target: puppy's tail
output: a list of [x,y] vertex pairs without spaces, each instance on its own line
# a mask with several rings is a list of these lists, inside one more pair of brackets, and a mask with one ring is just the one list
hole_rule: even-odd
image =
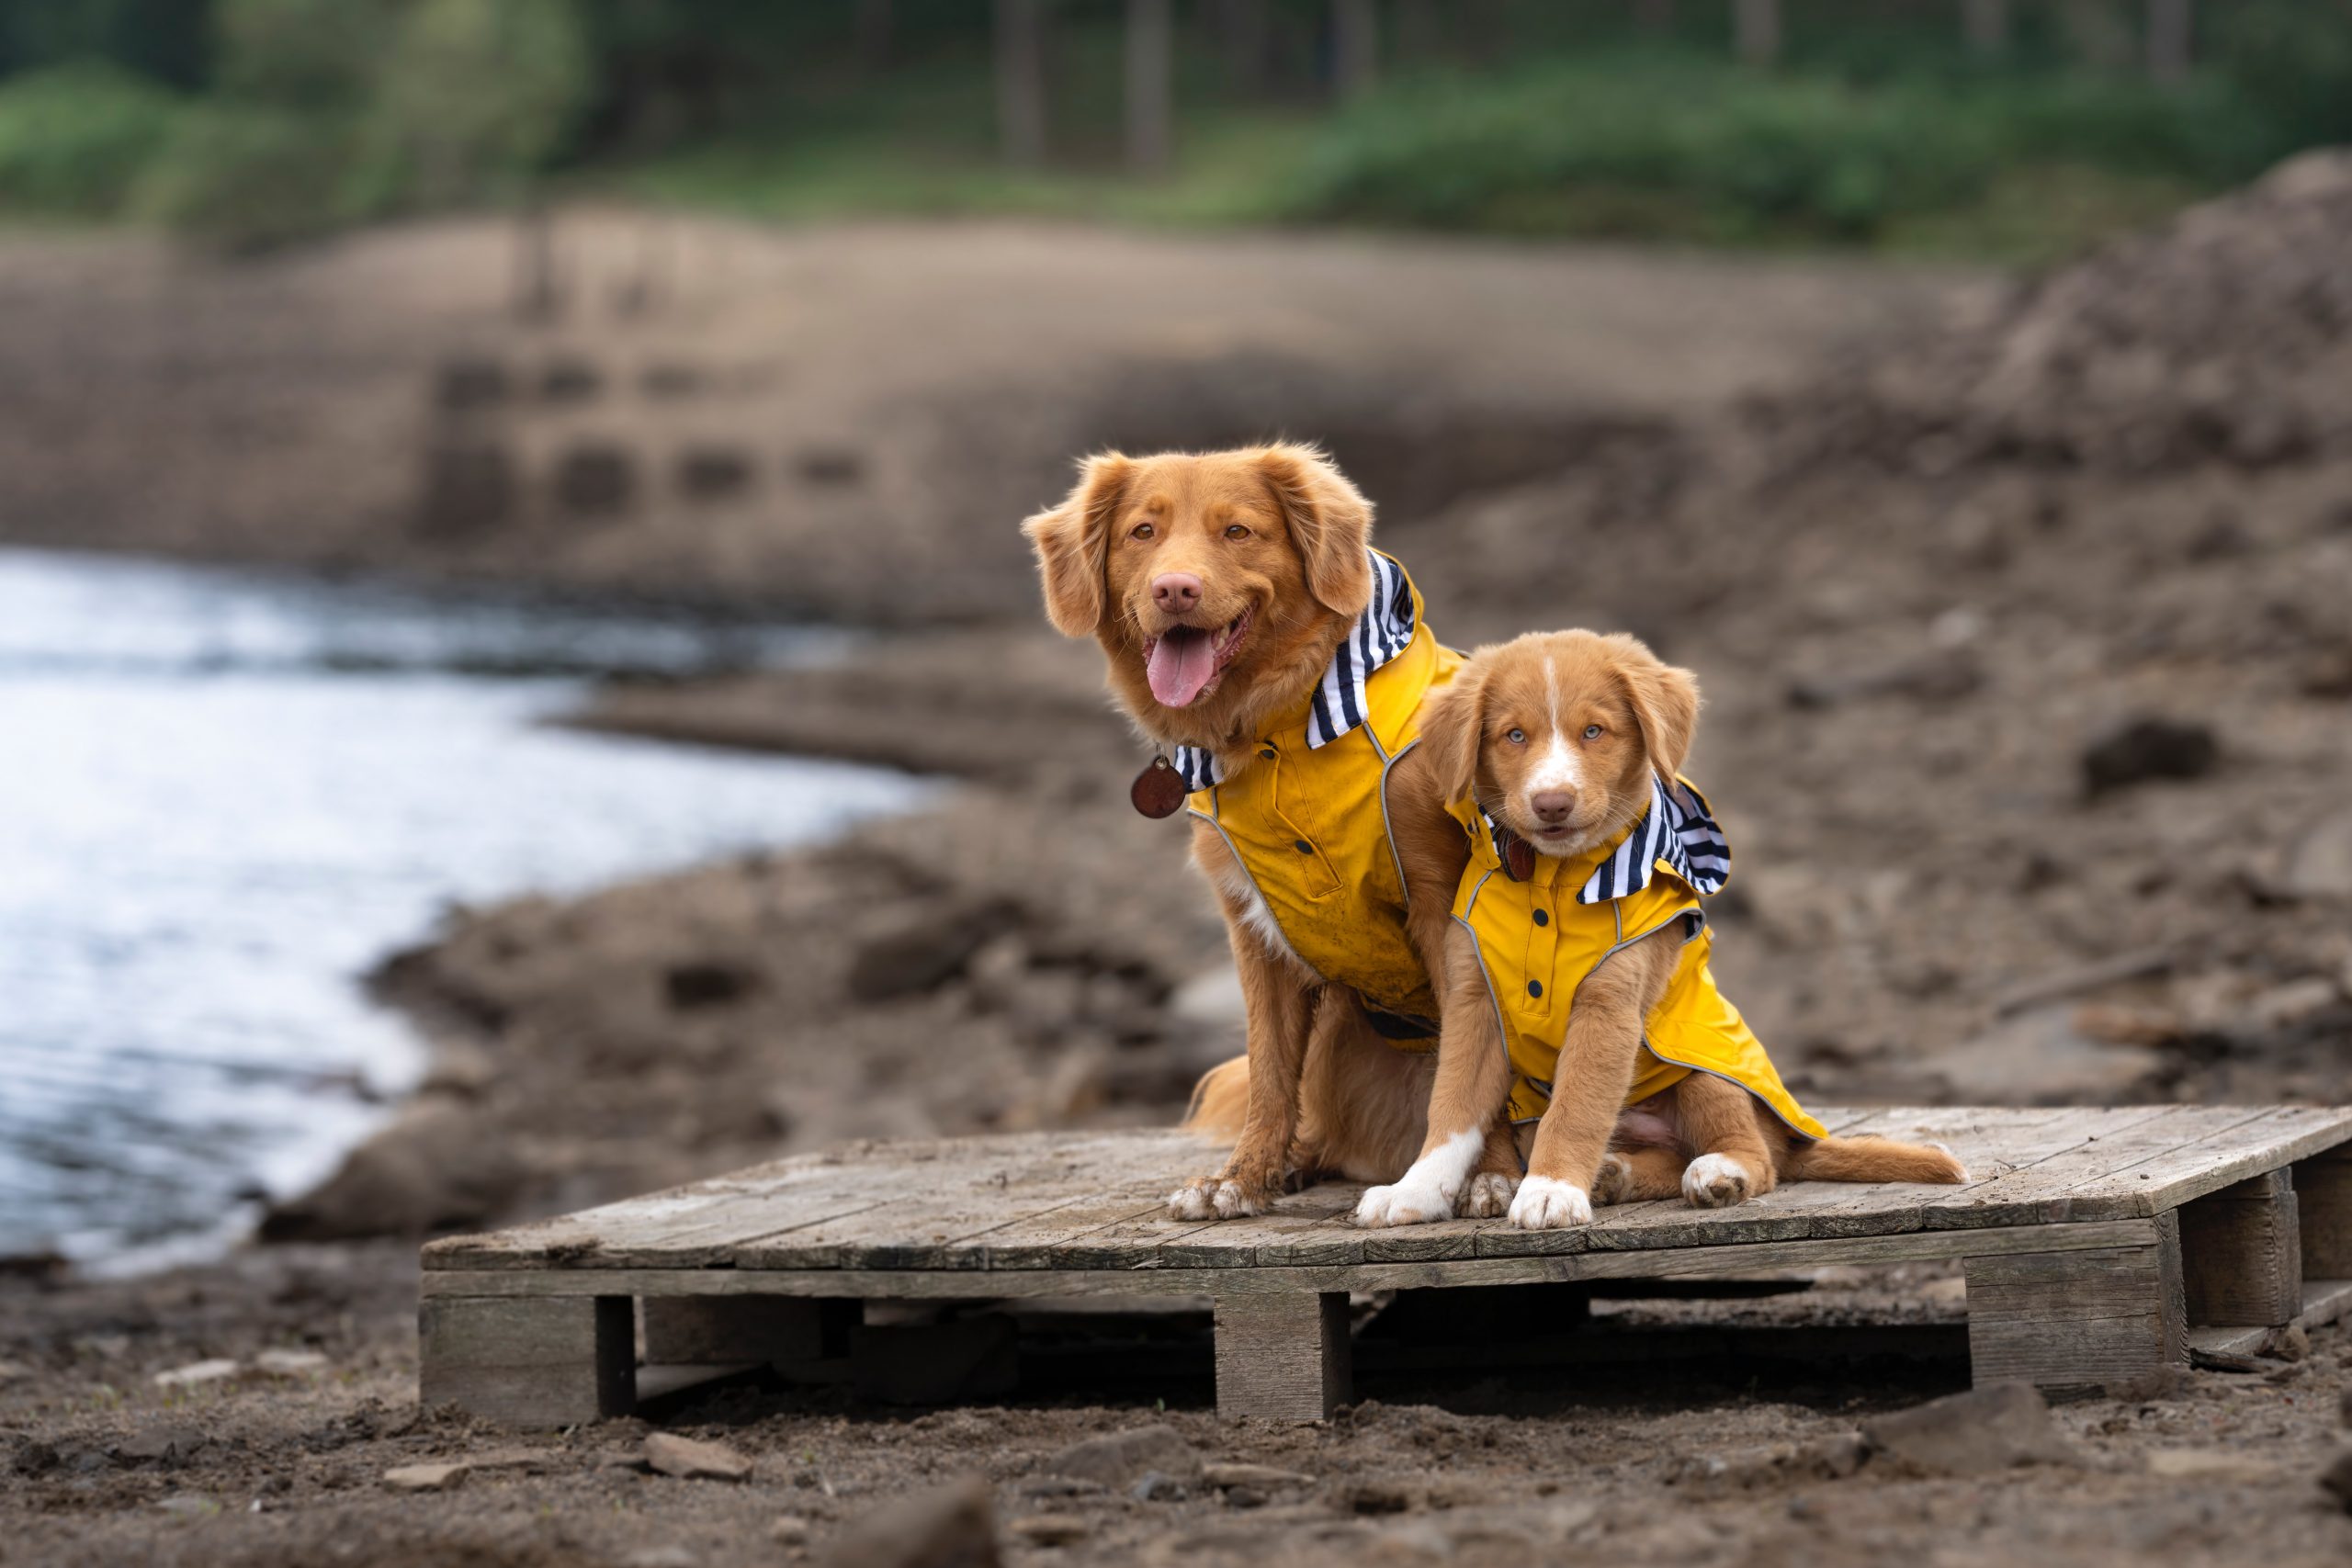
[[1245,1054],[1220,1063],[1207,1071],[1196,1084],[1181,1127],[1186,1130],[1238,1139],[1246,1120],[1249,1093],[1249,1061]]
[[1971,1179],[1965,1165],[1941,1144],[1916,1145],[1869,1135],[1853,1138],[1828,1137],[1810,1143],[1792,1145],[1788,1174],[1789,1179],[1868,1183],[1902,1182],[1956,1185]]

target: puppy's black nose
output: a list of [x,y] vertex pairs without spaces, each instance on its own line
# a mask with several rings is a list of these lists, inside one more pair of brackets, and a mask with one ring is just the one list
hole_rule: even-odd
[[1547,825],[1564,823],[1574,810],[1575,798],[1571,794],[1561,792],[1544,792],[1530,796],[1530,805],[1537,818]]

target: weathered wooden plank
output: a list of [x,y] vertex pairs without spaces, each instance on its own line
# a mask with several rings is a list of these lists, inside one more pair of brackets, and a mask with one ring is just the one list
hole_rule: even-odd
[[425,1296],[576,1296],[614,1292],[636,1296],[761,1294],[961,1300],[1098,1295],[1199,1295],[1205,1288],[1223,1293],[1354,1292],[1587,1279],[1754,1278],[1786,1270],[1997,1255],[2152,1245],[2151,1222],[2145,1220],[2019,1228],[1920,1233],[1649,1252],[1618,1250],[1566,1256],[1474,1258],[1446,1261],[1257,1267],[1238,1269],[1022,1269],[983,1273],[964,1270],[586,1269],[442,1271],[424,1276]]
[[2291,1321],[2301,1312],[2303,1270],[2295,1193],[2290,1170],[2282,1168],[2233,1185],[2185,1204],[2178,1210],[2189,1322],[2203,1326],[2278,1326]]
[[[1996,1223],[2007,1211],[2003,1205],[2012,1192],[2020,1193],[2039,1177],[2026,1173],[2049,1174],[2052,1161],[2068,1161],[2075,1174],[2060,1179],[2080,1179],[2080,1173],[2140,1157],[2125,1147],[2132,1138],[2147,1136],[2137,1130],[2172,1113],[2174,1107],[2149,1106],[2093,1112],[2075,1108],[2052,1108],[2041,1113],[2044,1119],[2029,1127],[2017,1127],[1994,1140],[1982,1160],[1962,1149],[1973,1177],[1970,1182],[1932,1195],[1922,1206],[1922,1228],[1953,1228]],[[1978,1113],[1961,1109],[1950,1114],[1965,1118]]]
[[[2106,1190],[2093,1184],[2115,1185],[2119,1178],[2184,1145],[2201,1145],[2261,1118],[2263,1111],[2249,1107],[2174,1106],[2121,1127],[2089,1135],[2079,1145],[2024,1166],[1982,1186],[1933,1201],[1924,1215],[1928,1228],[2041,1224],[2075,1218],[2118,1218],[2154,1213],[2154,1206],[2087,1203],[2077,1209],[2085,1195]],[[2147,1184],[2129,1179],[2123,1183],[2137,1193]]]
[[2352,1147],[2338,1147],[2301,1162],[2293,1168],[2298,1199],[2302,1261],[2306,1275],[2326,1279],[2352,1278]]
[[1363,1189],[1354,1184],[1325,1183],[1279,1200],[1272,1212],[1240,1224],[1220,1224],[1159,1245],[1148,1261],[1157,1267],[1218,1269],[1258,1267],[1268,1261],[1299,1261],[1306,1258],[1327,1264],[1362,1261],[1364,1234],[1347,1223]]
[[[634,1405],[635,1325],[632,1304],[626,1295],[489,1297],[428,1296],[420,1308],[420,1402],[428,1409],[451,1403],[476,1416],[517,1426],[553,1428],[628,1414]],[[546,1274],[492,1274],[476,1278],[540,1279]]]
[[2068,1216],[2086,1219],[2114,1218],[2157,1213],[2352,1140],[2352,1108],[2278,1107],[2256,1111],[2254,1119],[2160,1152],[2134,1165],[2082,1185],[2065,1208]]
[[[2019,1252],[1966,1259],[1972,1374],[1978,1384],[2011,1380],[2030,1381],[2054,1394],[2105,1394],[2123,1398],[2158,1391],[2187,1363],[2188,1350],[2177,1217],[2169,1212],[2144,1222],[2149,1239],[2143,1245],[2057,1253]],[[2048,1232],[2013,1231],[1999,1234],[2029,1237],[2072,1227],[2052,1226]]]
[[1217,1296],[1215,1307],[1215,1350],[1218,1415],[1226,1418],[1253,1417],[1301,1422],[1323,1421],[1350,1398],[1351,1370],[1348,1298],[1343,1291]]

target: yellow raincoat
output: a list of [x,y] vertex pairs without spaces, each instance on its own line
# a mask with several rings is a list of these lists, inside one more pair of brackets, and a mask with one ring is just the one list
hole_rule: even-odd
[[[1435,1049],[1427,1024],[1440,1010],[1428,976],[1407,934],[1404,874],[1389,831],[1386,791],[1388,769],[1418,740],[1417,713],[1425,696],[1450,681],[1463,656],[1440,645],[1422,619],[1422,600],[1399,564],[1373,551],[1373,602],[1317,687],[1299,707],[1273,721],[1241,767],[1188,795],[1190,812],[1216,828],[1237,856],[1295,953],[1326,980],[1351,987],[1374,1010],[1374,1025],[1403,1048]],[[1208,760],[1187,750],[1174,760],[1189,783],[1204,778]]]
[[1510,1111],[1514,1122],[1540,1118],[1548,1105],[1574,998],[1584,978],[1614,953],[1666,926],[1680,924],[1686,943],[1664,997],[1646,1021],[1634,1078],[1623,1102],[1630,1106],[1671,1087],[1696,1070],[1740,1083],[1804,1139],[1826,1137],[1826,1129],[1799,1107],[1738,1011],[1720,992],[1707,964],[1713,941],[1700,900],[1728,877],[1729,852],[1696,790],[1679,779],[1673,795],[1657,783],[1650,812],[1616,839],[1572,859],[1537,855],[1528,881],[1510,878],[1491,822],[1472,800],[1450,807],[1472,839],[1472,852],[1453,912],[1475,940],[1515,1074]]

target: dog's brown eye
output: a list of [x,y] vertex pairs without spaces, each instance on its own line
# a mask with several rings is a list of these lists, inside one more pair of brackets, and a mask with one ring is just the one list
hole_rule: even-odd
[[1507,732],[1507,738],[1512,744],[1524,744],[1527,739],[1523,730],[1514,728]]
[[1156,531],[1152,524],[1143,522],[1131,530],[1131,538],[1141,540],[1148,539],[1154,536]]
[[1229,539],[1238,540],[1250,536],[1250,530],[1246,526],[1237,524],[1228,526],[1225,531],[1225,536]]
[[1583,738],[1588,740],[1598,739],[1604,732],[1603,728],[1597,724],[1587,726],[1583,733]]

